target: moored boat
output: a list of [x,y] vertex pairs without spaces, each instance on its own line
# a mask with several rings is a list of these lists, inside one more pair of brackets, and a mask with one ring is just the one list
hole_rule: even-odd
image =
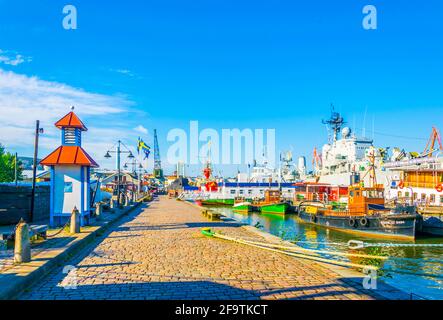
[[204,199],[206,200],[201,200],[201,204],[205,206],[232,206],[234,203],[234,199]]
[[243,212],[247,213],[248,212],[253,211],[252,203],[249,201],[244,197],[237,197],[234,199],[233,210],[239,212]]
[[291,206],[287,203],[284,202],[280,203],[264,205],[261,205],[260,208],[260,212],[264,213],[268,213],[285,214],[289,208]]
[[290,207],[289,203],[285,202],[281,200],[281,191],[279,190],[266,190],[265,193],[265,200],[257,203],[255,205],[259,210],[261,213],[276,214],[285,214]]
[[384,189],[383,185],[376,185],[372,187],[364,187],[361,185],[354,185],[349,187],[349,200],[346,208],[333,208],[333,206],[324,204],[322,207],[300,204],[299,211],[299,218],[304,222],[317,225],[344,232],[358,234],[362,236],[384,238],[389,238],[401,240],[414,240],[416,232],[416,222],[419,217],[414,206],[404,206],[400,205],[393,209],[386,208],[384,205]]

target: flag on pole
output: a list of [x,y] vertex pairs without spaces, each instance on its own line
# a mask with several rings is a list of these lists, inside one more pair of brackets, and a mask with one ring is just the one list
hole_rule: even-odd
[[149,157],[150,153],[150,146],[148,146],[140,137],[138,138],[137,151],[139,155],[141,151],[144,153],[145,157],[144,159],[147,159]]

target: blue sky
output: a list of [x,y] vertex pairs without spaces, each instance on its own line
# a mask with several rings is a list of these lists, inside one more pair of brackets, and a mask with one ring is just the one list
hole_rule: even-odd
[[[320,147],[328,138],[320,119],[328,117],[331,102],[360,133],[365,126],[367,136],[372,136],[372,123],[374,118],[376,146],[399,146],[412,150],[423,150],[432,125],[442,127],[443,28],[441,21],[443,6],[442,1],[325,1],[259,1],[208,0],[178,1],[69,1],[78,9],[78,30],[62,29],[62,8],[68,2],[55,0],[29,1],[0,1],[0,56],[9,57],[9,63],[0,62],[0,141],[12,151],[25,155],[32,155],[32,122],[39,117],[48,133],[42,138],[41,157],[58,145],[58,132],[52,128],[53,122],[69,111],[69,103],[77,105],[76,110],[90,129],[85,138],[88,143],[84,147],[104,166],[111,166],[102,157],[103,151],[120,137],[129,145],[134,145],[139,134],[152,143],[152,130],[157,127],[163,158],[167,150],[166,133],[173,128],[188,129],[190,120],[199,120],[201,128],[276,128],[277,151],[291,149],[295,155],[311,156],[313,147]],[[362,28],[362,7],[368,4],[376,5],[378,12],[378,29],[369,31]],[[232,166],[223,169],[227,174],[235,171]]]

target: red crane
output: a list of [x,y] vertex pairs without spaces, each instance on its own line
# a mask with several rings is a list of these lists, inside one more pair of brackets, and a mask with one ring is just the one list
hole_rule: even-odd
[[[443,152],[443,147],[441,137],[439,130],[435,127],[432,127],[432,132],[429,139],[424,151],[423,150],[422,156],[424,157],[429,156],[427,157],[432,157],[433,153],[438,150]],[[434,149],[435,147],[436,142],[438,142],[439,148],[440,149]]]
[[313,158],[312,163],[314,167],[315,170],[319,169],[321,164],[321,158],[319,154],[317,152],[317,148],[315,147],[313,151]]

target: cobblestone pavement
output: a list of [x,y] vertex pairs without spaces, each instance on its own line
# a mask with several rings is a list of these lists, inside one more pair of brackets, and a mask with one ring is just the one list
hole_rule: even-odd
[[210,227],[227,235],[262,240],[261,236],[248,231],[237,224],[225,222],[210,222],[202,216],[197,208],[182,202],[161,197],[159,201],[152,202],[149,208],[126,216],[106,233],[65,263],[77,267],[69,272],[70,267],[62,266],[54,270],[45,278],[21,295],[19,299],[289,299],[367,299],[382,298],[374,293],[363,289],[361,285],[350,280],[343,278],[324,267],[306,260],[301,260],[275,253],[218,239],[206,238],[200,234],[201,227]]

